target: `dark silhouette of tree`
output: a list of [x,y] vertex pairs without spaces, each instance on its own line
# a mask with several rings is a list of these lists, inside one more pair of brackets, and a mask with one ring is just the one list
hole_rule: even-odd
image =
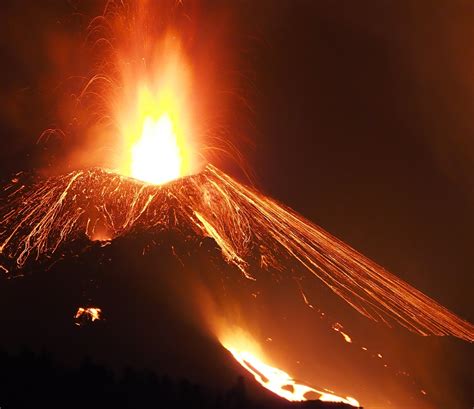
[[235,385],[227,391],[216,392],[185,379],[175,380],[166,375],[161,377],[149,370],[138,370],[128,367],[119,375],[88,357],[84,359],[78,368],[68,368],[55,362],[51,354],[45,351],[38,353],[23,347],[17,355],[10,354],[0,349],[0,408],[5,409],[33,409],[40,408],[57,409],[61,408],[80,409],[110,408],[119,409],[145,409],[149,408],[160,409],[278,409],[301,408],[309,409],[338,408],[347,408],[347,405],[322,403],[317,401],[294,403],[276,399],[266,402],[254,402],[247,396],[245,380],[242,376],[238,378]]

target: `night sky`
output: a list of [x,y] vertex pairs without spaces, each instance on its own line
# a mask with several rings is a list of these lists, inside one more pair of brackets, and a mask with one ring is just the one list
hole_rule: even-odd
[[[473,245],[474,160],[474,4],[470,1],[410,1],[242,0],[238,1],[206,1],[198,3],[193,50],[199,49],[199,40],[220,33],[226,57],[216,59],[216,65],[240,98],[226,98],[225,124],[246,159],[245,168],[252,170],[251,181],[263,191],[293,208],[466,319],[474,321],[472,249]],[[87,74],[89,61],[78,59],[80,42],[88,19],[101,11],[103,3],[88,1],[7,1],[0,6],[0,56],[2,63],[0,79],[0,166],[1,176],[6,179],[15,171],[47,168],[69,146],[79,142],[67,140],[43,146],[35,143],[42,130],[61,121],[57,118],[58,92],[56,87],[71,76]],[[219,165],[232,174],[243,176],[239,166],[224,160]]]

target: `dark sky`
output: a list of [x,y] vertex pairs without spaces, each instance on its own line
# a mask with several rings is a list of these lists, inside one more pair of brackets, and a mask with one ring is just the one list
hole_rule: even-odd
[[469,41],[473,36],[474,7],[468,2],[374,2],[278,1],[261,7],[260,45],[252,51],[255,61],[255,122],[258,135],[254,167],[263,188],[445,304],[472,320],[472,295],[473,193],[471,176],[474,170],[474,142],[472,130],[473,103],[472,64],[474,53]]
[[471,253],[473,224],[472,211],[473,197],[472,182],[474,143],[471,123],[473,104],[470,63],[474,56],[468,40],[474,34],[471,29],[474,9],[465,2],[450,2],[450,6],[429,2],[340,2],[319,2],[275,2],[265,27],[265,44],[258,49],[256,76],[257,99],[255,121],[260,136],[254,166],[264,189],[285,202],[443,302],[472,319],[472,304],[469,300],[472,283]]
[[[387,1],[244,0],[240,1],[206,1],[201,5],[197,36],[210,30],[208,26],[223,15],[231,22],[227,34],[229,60],[235,65],[222,67],[231,76],[247,106],[228,116],[228,127],[246,135],[254,144],[239,143],[249,165],[255,174],[255,183],[264,191],[295,209],[465,318],[474,320],[472,298],[473,278],[472,255],[474,223],[473,215],[474,133],[474,4],[470,1]],[[5,178],[13,171],[45,166],[45,158],[52,159],[46,148],[34,144],[41,131],[55,122],[56,87],[75,71],[82,74],[88,70],[87,61],[77,60],[77,46],[88,18],[102,10],[92,1],[2,1],[0,37],[0,101],[1,169]]]

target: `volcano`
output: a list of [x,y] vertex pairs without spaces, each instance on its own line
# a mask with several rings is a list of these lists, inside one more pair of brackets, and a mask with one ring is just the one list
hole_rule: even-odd
[[[172,193],[178,187],[178,192],[196,185],[196,179],[187,178],[163,187],[149,186],[98,168],[87,172],[76,174],[78,185],[67,184],[64,198],[89,186],[89,198],[96,197],[97,186],[112,187],[118,193],[134,195],[144,188],[158,195],[162,205],[162,222],[155,228],[141,224],[119,234],[97,212],[101,202],[90,201],[83,214],[60,243],[47,242],[47,251],[16,258],[5,256],[3,266],[11,269],[2,282],[0,297],[16,313],[1,312],[0,316],[5,332],[2,345],[13,350],[20,345],[27,345],[35,350],[53,350],[58,359],[71,367],[83,367],[83,356],[96,358],[118,372],[125,363],[134,368],[151,368],[172,377],[183,377],[212,386],[214,391],[231,390],[237,376],[245,377],[249,396],[263,407],[280,408],[301,407],[297,402],[292,405],[258,386],[248,372],[239,365],[203,324],[205,312],[200,306],[205,292],[213,295],[214,302],[225,308],[226,301],[222,296],[223,289],[232,282],[233,297],[246,297],[247,288],[234,282],[249,280],[239,266],[222,256],[222,250],[213,238],[201,236],[191,224],[186,227],[188,210]],[[333,408],[353,407],[342,403],[321,402],[336,396],[327,391],[310,396],[307,408]],[[61,177],[34,184],[31,193],[38,192],[41,183],[54,183],[58,189],[65,180]],[[23,188],[9,197],[11,207]],[[114,208],[114,215],[124,215],[119,208]],[[66,200],[62,209],[67,211],[71,204]],[[221,282],[226,277],[227,285]]]
[[179,231],[185,238],[211,237],[221,249],[224,260],[238,268],[244,277],[250,280],[257,280],[253,266],[271,267],[285,275],[284,266],[287,259],[300,263],[304,274],[313,275],[359,312],[372,320],[401,325],[421,335],[451,335],[469,341],[474,341],[474,326],[459,318],[437,303],[320,228],[279,203],[239,183],[209,164],[202,173],[162,186],[149,185],[103,170],[79,171],[27,186],[17,178],[5,190],[8,199],[2,210],[1,219],[0,250],[5,259],[3,269],[8,273],[23,268],[29,259],[51,258],[64,244],[73,242],[84,233],[92,240],[115,239],[138,230],[145,232]]
[[[25,339],[38,339],[38,333],[55,333],[64,327],[68,338],[74,337],[72,319],[80,308],[99,308],[106,318],[97,320],[99,324],[117,331],[101,340],[94,335],[96,349],[113,364],[123,356],[132,356],[136,365],[143,365],[167,355],[165,370],[170,373],[202,375],[207,372],[208,379],[226,378],[222,369],[209,371],[214,365],[202,358],[202,352],[217,349],[216,340],[230,350],[239,363],[243,346],[235,329],[274,319],[274,326],[292,327],[276,318],[301,309],[318,314],[313,331],[321,333],[329,328],[341,343],[334,351],[353,343],[352,334],[346,327],[363,326],[372,321],[379,328],[401,326],[418,335],[450,335],[469,341],[474,341],[473,326],[290,209],[254,189],[241,184],[212,165],[208,165],[203,172],[162,185],[151,185],[102,169],[83,170],[42,180],[26,174],[17,174],[4,189],[4,202],[1,212],[1,264],[5,277],[28,276],[13,285],[34,299],[36,319],[32,319],[31,302],[18,304],[19,293],[10,290],[3,297],[25,321],[48,322],[47,327],[57,330],[24,327]],[[64,345],[48,335],[41,341],[68,356],[74,356],[72,344]],[[136,334],[131,350],[113,342],[124,334]],[[68,295],[59,294],[53,312],[49,298],[53,288],[65,288]],[[333,388],[318,387],[309,400],[333,394]],[[351,389],[354,385],[350,378],[337,381],[337,391]],[[7,335],[12,345],[21,343],[21,332]],[[194,339],[186,348],[174,348],[178,339]],[[144,316],[152,320],[139,328],[135,326]],[[8,310],[3,310],[4,322],[8,322]],[[296,293],[299,307],[290,300]],[[151,339],[143,339],[143,334],[155,334]],[[327,374],[323,371],[318,378],[318,383]],[[261,376],[254,377],[264,385]],[[204,353],[208,358],[215,353]]]
[[[0,394],[4,403],[13,408],[30,407],[32,400],[40,406],[57,407],[91,407],[140,408],[153,406],[179,407],[292,408],[305,407],[317,409],[345,408],[349,405],[312,401],[308,407],[286,401],[260,387],[205,328],[199,306],[199,279],[204,272],[215,271],[205,275],[207,285],[217,289],[217,272],[222,272],[225,265],[219,262],[218,249],[209,241],[196,246],[174,232],[151,234],[136,232],[108,243],[92,242],[85,235],[63,246],[61,259],[29,264],[24,277],[10,280],[1,280],[0,295],[3,304],[10,306],[0,312],[3,334],[1,344],[14,357],[20,347],[18,358],[5,359],[0,348]],[[245,379],[246,400],[242,402],[231,398],[238,379]],[[101,313],[97,319],[87,318],[85,311],[91,310],[91,304],[100,306]],[[188,252],[177,259],[177,249]],[[144,255],[143,248],[149,249]]]

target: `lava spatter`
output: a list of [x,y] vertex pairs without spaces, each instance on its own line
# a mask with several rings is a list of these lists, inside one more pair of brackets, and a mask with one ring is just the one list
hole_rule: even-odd
[[32,258],[53,257],[60,246],[86,233],[93,239],[97,225],[112,239],[125,235],[135,229],[157,232],[173,228],[215,240],[227,262],[236,266],[248,279],[255,279],[251,266],[257,260],[269,260],[274,268],[279,261],[290,258],[301,264],[298,275],[319,279],[335,293],[367,318],[392,325],[396,323],[420,335],[450,335],[469,341],[474,341],[474,327],[433,300],[289,208],[255,190],[240,183],[212,165],[208,165],[203,172],[162,185],[151,185],[102,169],[83,170],[39,181],[29,185],[17,181],[4,189],[4,203],[0,212],[0,252],[13,263],[8,270],[21,270],[27,260]]

